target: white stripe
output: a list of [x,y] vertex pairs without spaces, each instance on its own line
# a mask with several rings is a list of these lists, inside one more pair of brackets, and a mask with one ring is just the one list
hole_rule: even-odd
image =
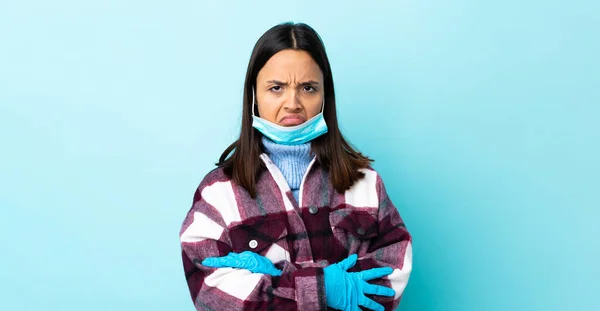
[[267,252],[264,256],[265,257],[275,264],[276,264],[282,261],[291,261],[290,254],[289,252],[279,245],[275,243],[271,245],[271,246]]
[[193,217],[193,221],[186,229],[183,233],[180,238],[181,242],[198,242],[204,240],[208,238],[216,240],[220,238],[223,231],[222,227],[202,213],[194,212]]
[[216,182],[213,184],[204,188],[201,194],[202,198],[208,203],[217,209],[220,213],[226,225],[229,226],[232,222],[241,221],[240,214],[231,183],[228,181],[226,182]]
[[205,278],[204,283],[209,286],[218,288],[220,290],[241,300],[246,300],[252,292],[259,282],[263,275],[259,273],[253,273],[245,269],[223,268],[219,268]]
[[356,182],[352,187],[345,192],[345,203],[350,205],[354,207],[373,208],[378,208],[379,204],[378,195],[376,186],[377,182],[377,174],[375,171],[368,169],[360,169],[359,171],[365,173],[365,177]]
[[316,160],[316,155],[311,161],[308,166],[304,174],[302,181],[300,185],[299,192],[299,207],[302,208],[303,190],[306,179],[311,168],[315,162]]
[[264,162],[269,172],[273,177],[278,187],[283,198],[285,210],[288,211],[293,211],[294,209],[293,205],[286,195],[286,192],[291,190],[285,178],[279,169],[266,154],[262,153],[264,154],[259,155]]
[[402,269],[395,269],[388,277],[391,283],[392,288],[395,292],[395,296],[394,299],[398,299],[402,294],[409,280],[410,274],[412,270],[412,244],[409,242],[406,247],[403,265]]

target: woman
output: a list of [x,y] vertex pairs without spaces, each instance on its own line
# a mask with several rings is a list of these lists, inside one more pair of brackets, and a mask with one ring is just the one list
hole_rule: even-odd
[[193,301],[197,310],[358,310],[362,307],[373,310],[394,310],[398,305],[412,268],[411,238],[397,210],[389,199],[379,175],[370,166],[371,161],[349,145],[340,132],[337,121],[333,80],[329,62],[321,39],[312,28],[304,24],[285,23],[271,28],[258,41],[254,48],[246,74],[241,132],[240,137],[224,151],[216,168],[203,179],[194,195],[193,204],[185,219],[180,233],[184,270]]

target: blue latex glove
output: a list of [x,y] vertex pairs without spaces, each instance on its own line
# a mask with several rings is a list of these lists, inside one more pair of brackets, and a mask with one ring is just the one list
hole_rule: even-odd
[[210,257],[203,260],[202,265],[215,268],[222,268],[226,267],[246,269],[254,273],[268,274],[274,276],[281,276],[281,271],[277,269],[271,261],[265,257],[250,251],[245,251],[241,253],[230,252],[227,256],[219,257]]
[[394,270],[389,267],[375,268],[358,272],[347,272],[347,270],[354,266],[357,260],[357,255],[353,254],[342,261],[324,268],[324,276],[327,306],[344,311],[360,311],[360,306],[373,310],[380,311],[384,311],[384,307],[373,300],[365,296],[365,294],[371,294],[391,297],[395,295],[395,291],[391,288],[367,283],[366,281],[376,279],[391,274]]

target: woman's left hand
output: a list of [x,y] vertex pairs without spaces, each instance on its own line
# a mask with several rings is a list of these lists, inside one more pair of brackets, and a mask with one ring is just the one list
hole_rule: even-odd
[[219,257],[210,257],[203,260],[202,265],[214,268],[223,268],[227,267],[234,268],[246,269],[254,273],[268,274],[274,276],[281,276],[281,270],[277,269],[271,261],[265,257],[250,251],[245,251],[241,253],[230,252],[227,256]]

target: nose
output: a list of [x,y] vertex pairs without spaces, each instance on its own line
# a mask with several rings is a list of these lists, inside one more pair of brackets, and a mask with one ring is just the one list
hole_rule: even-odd
[[299,96],[298,92],[294,90],[293,90],[291,91],[290,91],[283,105],[283,106],[286,110],[297,111],[302,109],[302,107]]

